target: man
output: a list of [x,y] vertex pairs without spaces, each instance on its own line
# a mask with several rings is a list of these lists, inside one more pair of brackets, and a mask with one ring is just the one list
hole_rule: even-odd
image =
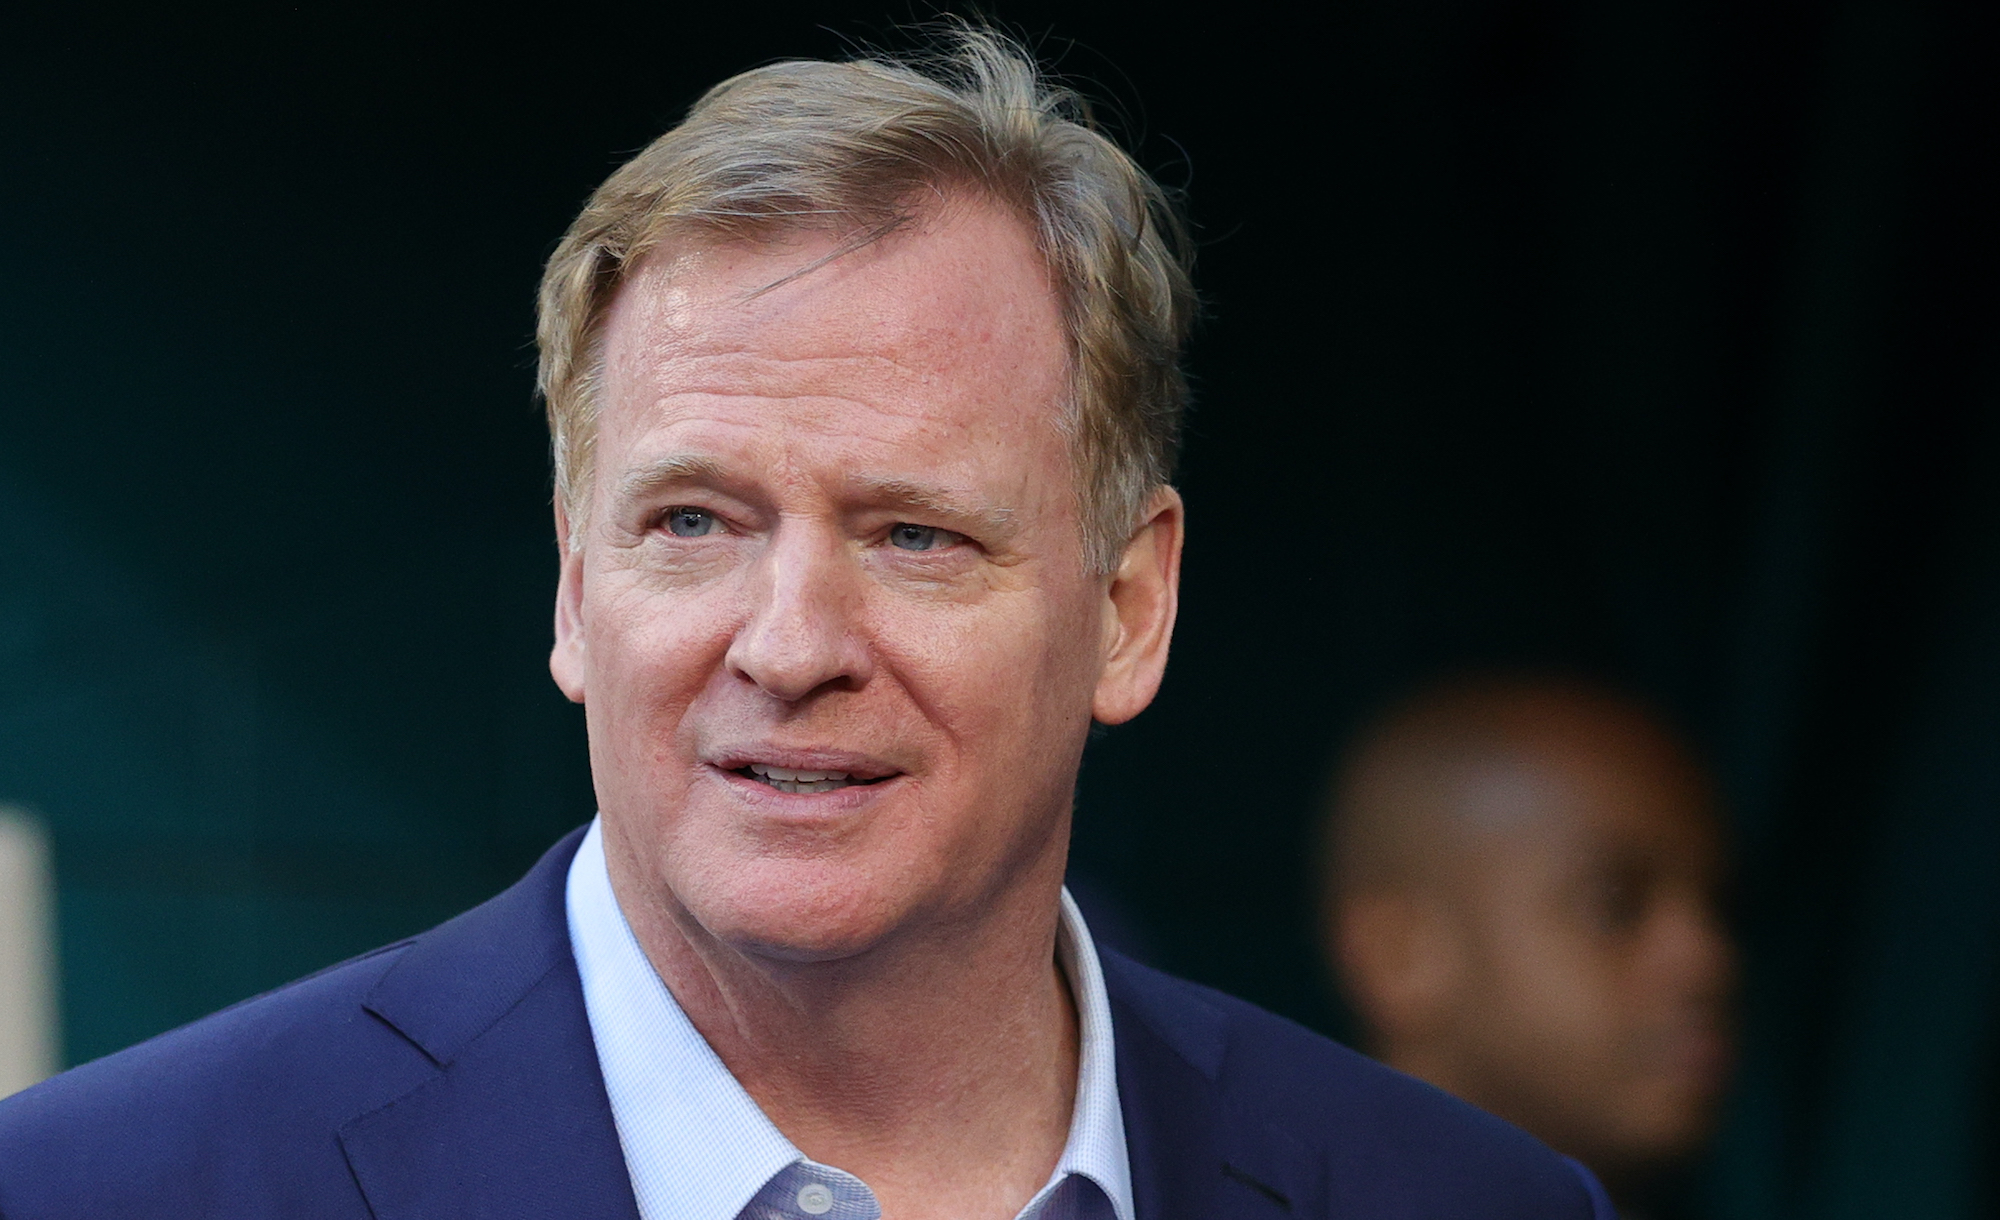
[[975,30],[924,69],[884,62],[778,64],[726,82],[597,191],[550,262],[541,299],[542,384],[553,427],[561,561],[552,672],[586,711],[600,815],[505,894],[451,923],[60,1078],[0,1108],[0,1212],[7,1216],[484,1216],[1113,1218],[1306,1216],[1602,1217],[1595,1180],[1518,1132],[1247,1005],[1099,953],[1061,888],[1073,786],[1090,724],[1134,717],[1158,689],[1175,612],[1183,505],[1169,483],[1183,390],[1176,362],[1193,300],[1160,191],[1005,42]]
[[1614,692],[1556,679],[1491,677],[1450,682],[1410,697],[1359,738],[1332,795],[1326,914],[1328,952],[1377,1052],[1386,1062],[1509,1119],[1594,1168],[1623,1208],[1640,1208],[1664,1172],[1684,1163],[1708,1138],[1730,1056],[1729,1007],[1735,960],[1715,900],[1724,860],[1710,783],[1682,744],[1646,710]]

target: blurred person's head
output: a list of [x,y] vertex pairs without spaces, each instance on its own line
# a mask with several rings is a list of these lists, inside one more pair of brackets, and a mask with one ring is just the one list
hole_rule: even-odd
[[1729,1063],[1734,954],[1717,906],[1725,853],[1710,780],[1680,740],[1641,705],[1604,689],[1557,679],[1486,677],[1436,686],[1408,699],[1362,733],[1345,758],[1329,798],[1323,915],[1325,939],[1339,982],[1363,1024],[1369,1049],[1392,1065],[1508,1119],[1595,1169],[1615,1191],[1629,1190],[1696,1151],[1709,1134]]

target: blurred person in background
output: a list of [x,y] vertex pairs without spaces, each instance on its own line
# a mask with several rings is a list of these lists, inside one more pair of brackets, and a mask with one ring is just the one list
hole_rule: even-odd
[[1339,767],[1326,811],[1322,927],[1330,965],[1362,1025],[1366,1048],[1388,1063],[1515,1123],[1595,1169],[1627,1216],[1647,1216],[1662,1187],[1709,1139],[1731,1059],[1735,951],[1718,909],[1725,847],[1710,779],[1678,736],[1637,702],[1604,688],[1553,678],[1486,676],[1449,681],[1411,696],[1363,731]]

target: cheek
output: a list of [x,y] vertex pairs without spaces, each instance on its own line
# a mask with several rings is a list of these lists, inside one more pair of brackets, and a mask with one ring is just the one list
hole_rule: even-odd
[[1094,622],[1085,622],[1074,605],[1037,594],[1005,596],[985,605],[917,615],[878,632],[878,639],[895,642],[912,696],[928,715],[971,753],[1016,767],[1026,758],[1044,756],[1053,744],[1086,733],[1094,683]]
[[1495,927],[1480,964],[1487,994],[1495,998],[1495,1016],[1511,1014],[1509,1037],[1537,1042],[1550,1052],[1595,1057],[1615,1041],[1626,1020],[1625,957],[1602,936],[1550,913],[1535,917],[1523,916]]
[[727,608],[718,598],[667,594],[645,589],[636,581],[618,574],[587,587],[585,602],[588,680],[587,714],[593,742],[619,743],[622,754],[638,743],[626,737],[657,743],[663,722],[677,722],[722,663],[731,638]]
[[595,669],[604,676],[616,678],[619,666],[637,666],[653,674],[697,661],[720,641],[725,648],[737,603],[737,583],[726,574],[695,581],[672,581],[639,562],[628,568],[607,566],[586,576],[583,609]]

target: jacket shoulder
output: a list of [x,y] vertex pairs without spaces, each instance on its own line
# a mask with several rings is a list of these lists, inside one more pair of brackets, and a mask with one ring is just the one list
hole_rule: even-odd
[[1612,1217],[1608,1202],[1588,1172],[1512,1125],[1304,1027],[1235,997],[1105,952],[1105,975],[1115,1006],[1212,1084],[1219,1119],[1236,1132],[1259,1131],[1285,1155],[1306,1159],[1322,1181],[1327,1212],[1334,1215],[1555,1218]]
[[370,1216],[343,1146],[342,1127],[385,1109],[438,1080],[449,1064],[551,977],[576,1011],[557,1004],[553,1036],[576,1042],[581,992],[563,988],[559,967],[570,962],[562,900],[568,863],[583,832],[580,827],[550,848],[526,876],[498,896],[424,933],[345,962],[50,1080],[0,1102],[0,1215],[10,1220],[174,1216],[283,1217],[288,1220]]
[[[30,1217],[137,1215],[149,1193],[154,1214],[212,1214],[223,1199],[246,1200],[266,1180],[286,1198],[268,1200],[267,1214],[321,1215],[341,1197],[360,1204],[334,1135],[335,1121],[404,1093],[429,1072],[423,1054],[363,1008],[364,997],[409,947],[404,942],[378,949],[124,1050],[70,1070],[0,1102],[0,1215]],[[272,1177],[275,1156],[288,1165],[282,1181]]]

